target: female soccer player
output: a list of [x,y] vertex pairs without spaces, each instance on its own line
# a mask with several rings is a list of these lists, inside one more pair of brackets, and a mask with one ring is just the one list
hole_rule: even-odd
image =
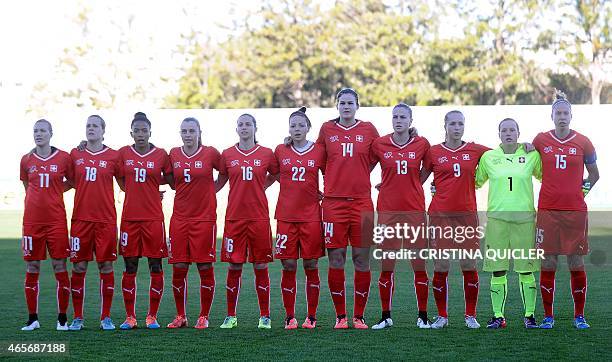
[[173,265],[172,287],[177,311],[174,321],[168,324],[167,328],[180,328],[188,325],[186,316],[187,276],[190,263],[196,263],[200,278],[200,315],[194,327],[198,329],[208,328],[208,317],[215,290],[215,281],[213,263],[216,259],[216,207],[215,186],[213,178],[213,169],[219,170],[220,154],[215,148],[201,145],[201,129],[198,119],[189,117],[183,120],[180,126],[180,133],[184,146],[173,148],[170,152],[170,159],[173,171],[174,186],[176,190],[173,213],[170,223],[169,263]]
[[120,228],[120,254],[124,257],[125,269],[122,280],[122,288],[127,317],[120,329],[132,329],[137,327],[137,321],[135,315],[136,285],[136,275],[140,257],[147,257],[150,271],[149,308],[146,319],[146,328],[155,329],[160,327],[157,321],[157,314],[163,293],[164,283],[161,259],[167,256],[167,250],[164,221],[159,191],[159,187],[162,182],[162,175],[167,176],[173,172],[166,151],[148,142],[151,135],[151,122],[143,112],[137,112],[131,123],[131,134],[134,140],[134,144],[130,146],[124,146],[119,150],[121,162],[121,173],[125,187],[125,197]]
[[[370,154],[372,142],[380,135],[371,123],[356,119],[355,114],[359,107],[359,97],[355,90],[345,87],[336,95],[336,104],[340,117],[322,124],[317,142],[324,147],[327,154],[324,187],[324,198],[322,203],[325,245],[328,250],[329,263],[328,280],[330,292],[336,310],[336,330],[349,328],[346,316],[345,274],[344,269],[347,247],[351,244],[354,267],[354,303],[353,326],[358,329],[368,329],[363,316],[369,294],[371,278],[369,262],[369,252],[372,241],[371,234],[372,226],[366,214],[373,213],[373,205],[371,199],[370,173],[375,163]],[[365,217],[366,221],[362,223],[362,213]]]
[[519,125],[514,119],[506,118],[499,123],[499,136],[502,142],[499,148],[485,152],[481,158],[476,173],[476,186],[480,187],[489,179],[488,207],[487,214],[488,218],[485,235],[486,244],[483,270],[494,274],[491,279],[491,297],[494,315],[487,325],[490,329],[506,328],[506,321],[504,315],[505,303],[507,299],[507,280],[506,275],[509,268],[509,259],[513,259],[514,269],[519,275],[521,296],[525,310],[524,324],[526,328],[539,328],[534,317],[537,290],[533,273],[539,270],[539,260],[528,253],[535,248],[535,216],[532,177],[542,178],[542,165],[539,152],[526,153],[523,146],[516,143],[519,136]]
[[[469,227],[475,229],[479,226],[476,203],[474,178],[479,159],[489,148],[472,142],[462,141],[465,125],[465,118],[461,111],[453,110],[444,116],[445,140],[442,144],[432,146],[426,156],[424,164],[423,182],[433,171],[436,191],[428,209],[429,216],[431,248],[439,250],[452,249],[475,250],[479,249],[479,237],[475,234],[465,240],[461,238],[449,237],[450,233],[440,232],[447,229],[456,230]],[[463,280],[465,304],[465,323],[468,328],[479,328],[480,326],[476,319],[476,308],[478,297],[479,283],[476,260],[461,259],[460,263],[463,273]],[[431,328],[438,329],[448,325],[447,301],[448,297],[448,285],[447,281],[450,264],[449,260],[434,259],[434,276],[432,282],[433,292],[438,311],[438,316],[431,325]],[[428,322],[422,319],[422,325]]]
[[260,308],[259,329],[271,329],[269,304],[270,290],[270,283],[267,264],[273,260],[272,239],[267,200],[264,189],[267,173],[274,175],[279,173],[278,165],[271,149],[258,145],[255,138],[256,129],[256,120],[251,114],[243,114],[238,118],[236,131],[239,137],[238,143],[222,152],[218,180],[218,188],[223,186],[229,179],[230,185],[221,256],[223,262],[229,263],[226,288],[227,304],[227,316],[220,328],[233,328],[237,326],[236,309],[241,283],[242,266],[248,259],[253,265],[255,277],[255,286]]
[[[570,272],[571,290],[574,303],[574,326],[579,329],[590,328],[584,317],[587,286],[587,281],[583,258],[588,252],[587,225],[587,208],[584,197],[599,179],[599,174],[595,149],[588,138],[569,128],[572,118],[571,105],[563,93],[558,92],[552,106],[551,117],[555,126],[553,130],[538,134],[533,143],[542,156],[543,177],[541,190],[539,195],[536,240],[539,248],[543,249],[545,253],[540,276],[540,286],[545,316],[540,328],[551,329],[554,325],[553,305],[555,288],[555,274],[557,267],[558,255],[567,255],[567,262]],[[587,179],[583,180],[584,167],[588,173]]]
[[[382,181],[379,191],[377,206],[378,218],[378,224],[394,227],[397,223],[401,226],[408,225],[416,231],[426,230],[427,224],[425,212],[425,202],[421,179],[421,164],[430,147],[429,141],[422,137],[410,135],[410,128],[412,121],[412,109],[404,103],[399,103],[392,110],[392,123],[394,132],[376,139],[372,145],[372,158],[381,165],[382,173]],[[378,283],[382,309],[382,319],[371,329],[384,329],[392,326],[391,311],[394,288],[394,274],[395,260],[391,259],[382,260],[382,267]],[[417,297],[419,315],[417,319],[417,326],[424,328],[429,327],[427,316],[428,282],[425,261],[421,259],[415,259],[411,262],[414,273],[414,286]],[[387,249],[396,250],[402,248],[402,240],[404,249],[419,249],[427,247],[427,241],[422,232],[414,240],[402,239],[385,240],[380,246],[383,250]]]
[[322,236],[319,190],[319,171],[325,171],[325,153],[323,147],[306,139],[307,134],[311,128],[311,122],[305,112],[307,108],[303,107],[289,115],[289,124],[290,142],[276,147],[274,154],[280,166],[280,175],[274,175],[280,181],[280,191],[276,209],[277,231],[275,249],[275,257],[281,260],[283,267],[281,282],[282,298],[286,313],[285,329],[296,329],[298,325],[295,315],[295,305],[297,289],[296,279],[297,259],[301,257],[306,277],[305,286],[308,308],[307,317],[302,325],[303,328],[313,329],[316,325],[316,314],[319,298],[320,283],[318,271],[318,258],[324,255],[324,244]]
[[85,280],[88,262],[93,260],[95,254],[100,274],[101,321],[100,328],[106,330],[116,329],[110,317],[110,312],[114,291],[113,261],[117,259],[117,229],[113,182],[113,177],[119,178],[121,165],[118,152],[103,145],[106,123],[99,115],[92,115],[87,118],[86,127],[86,142],[83,150],[79,147],[72,150],[70,155],[74,170],[74,186],[76,190],[70,235],[71,257],[73,268],[71,283],[74,319],[69,327],[70,330],[81,330],[83,326],[83,305],[85,294]]
[[29,316],[28,320],[22,330],[29,331],[40,328],[38,317],[39,276],[41,260],[45,260],[47,249],[52,259],[52,265],[57,282],[56,289],[58,312],[57,330],[68,330],[66,311],[68,306],[70,294],[70,283],[68,273],[66,269],[66,259],[70,254],[65,206],[63,200],[63,194],[66,189],[65,180],[72,178],[73,169],[69,154],[49,145],[53,132],[51,123],[43,118],[34,123],[33,132],[33,137],[36,146],[33,151],[23,156],[20,163],[20,179],[23,183],[26,192],[23,222],[22,247],[23,257],[26,262],[26,274],[24,289]]

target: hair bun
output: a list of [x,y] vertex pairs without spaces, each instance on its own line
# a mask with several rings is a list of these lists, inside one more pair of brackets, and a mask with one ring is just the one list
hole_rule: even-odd
[[303,106],[299,108],[298,111],[299,112],[306,113],[307,108],[304,106]]
[[566,94],[562,91],[560,90],[555,88],[555,95],[554,93],[555,100],[567,100],[567,98]]
[[147,117],[145,113],[139,111],[134,114],[134,119],[147,119]]

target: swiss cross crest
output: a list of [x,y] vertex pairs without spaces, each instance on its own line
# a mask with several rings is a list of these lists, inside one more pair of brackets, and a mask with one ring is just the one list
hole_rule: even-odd
[[99,166],[102,168],[106,168],[107,164],[107,161],[101,160],[99,162]]
[[569,150],[569,154],[574,155],[576,155],[576,148],[570,148]]
[[548,146],[544,148],[544,153],[549,153],[553,151],[553,147],[552,146]]
[[519,156],[518,162],[521,163],[525,163],[525,158],[526,157],[522,156],[520,158]]
[[175,161],[173,167],[175,168],[179,168],[181,167],[181,163],[177,161],[176,163]]
[[133,166],[134,164],[134,160],[126,160],[125,165],[128,166]]
[[154,168],[154,162],[149,161],[148,160],[147,165],[146,167],[150,169]]
[[408,158],[411,159],[415,159],[416,157],[415,152],[409,152],[408,154]]
[[78,166],[84,164],[84,160],[85,159],[81,158],[77,160],[76,160],[75,164]]
[[392,152],[385,152],[383,156],[386,159],[388,159],[392,157]]
[[288,165],[292,162],[291,161],[289,158],[286,158],[282,160],[282,162],[283,166]]
[[202,161],[196,161],[194,165],[195,168],[202,168]]
[[232,160],[230,164],[231,167],[234,167],[239,165],[240,164],[239,160]]
[[339,141],[339,137],[337,135],[333,135],[335,136],[332,136],[328,139],[330,139],[330,142],[335,142]]
[[51,165],[50,168],[50,172],[57,172],[58,168],[57,165]]
[[255,159],[254,162],[254,166],[261,166],[261,160],[257,159]]
[[356,141],[358,142],[362,142],[364,141],[364,137],[361,135],[357,135],[356,137]]
[[470,160],[470,155],[468,154],[462,154],[462,159],[468,161]]
[[315,167],[315,161],[313,160],[308,160],[308,167]]
[[438,159],[438,163],[442,164],[446,162],[448,162],[448,158],[445,156],[440,157]]

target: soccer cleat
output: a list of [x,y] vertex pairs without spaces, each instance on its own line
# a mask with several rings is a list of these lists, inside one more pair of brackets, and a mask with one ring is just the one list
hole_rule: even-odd
[[369,328],[365,322],[364,318],[362,317],[354,317],[352,321],[353,323],[353,327],[356,329],[369,329]]
[[505,318],[501,317],[492,317],[490,321],[487,324],[487,328],[490,329],[497,329],[506,328],[506,322]]
[[115,326],[113,323],[111,318],[109,317],[105,317],[100,323],[100,329],[105,330],[115,330]]
[[32,331],[40,328],[40,325],[38,320],[33,320],[35,321],[28,321],[25,326],[20,329],[23,331]]
[[267,317],[264,316],[259,318],[258,328],[261,329],[271,329],[271,319],[268,317]]
[[124,322],[120,325],[120,329],[123,330],[129,330],[137,328],[137,321],[135,317],[129,316],[128,316]]
[[541,329],[553,329],[555,322],[553,317],[549,316],[546,316],[542,321],[542,322],[539,327]]
[[430,329],[431,327],[431,322],[427,319],[423,319],[422,317],[418,317],[417,320],[416,324],[418,328],[423,329]]
[[533,315],[529,316],[524,318],[524,322],[525,328],[530,329],[535,329],[539,328],[539,327]]
[[77,331],[82,330],[84,326],[84,322],[82,318],[75,318],[72,322],[68,328],[68,330],[73,331]]
[[225,329],[229,329],[233,328],[237,326],[237,318],[234,316],[227,316],[224,320],[223,324],[219,327]]
[[294,318],[287,318],[285,321],[285,325],[284,329],[289,330],[297,329],[298,327],[298,323],[296,319]]
[[448,318],[444,317],[438,316],[430,326],[431,329],[441,329],[447,326],[448,326]]
[[393,326],[393,322],[391,318],[385,318],[383,319],[382,319],[376,324],[371,327],[371,329],[375,330],[379,330],[387,328],[391,328],[389,327]]
[[335,329],[347,329],[349,328],[347,318],[345,317],[341,318],[336,318],[336,322],[334,328]]
[[208,328],[209,324],[207,317],[201,316],[200,316],[197,321],[194,327],[194,328],[199,329],[204,329]]
[[316,318],[312,317],[313,316],[308,316],[305,320],[303,324],[302,323],[302,328],[309,329],[314,329],[316,326]]
[[186,327],[188,326],[188,322],[185,316],[179,316],[177,315],[173,321],[167,325],[167,328],[175,329],[178,328]]
[[574,319],[574,327],[577,329],[586,329],[590,328],[590,326],[586,321],[584,317],[585,316],[580,315]]
[[159,329],[160,327],[159,323],[157,322],[156,317],[148,315],[145,322],[148,329]]
[[480,325],[474,316],[466,316],[465,319],[465,324],[467,328],[473,329],[477,329],[481,327]]
[[61,331],[68,331],[69,329],[67,324],[65,321],[63,324],[59,321],[57,321],[56,330]]

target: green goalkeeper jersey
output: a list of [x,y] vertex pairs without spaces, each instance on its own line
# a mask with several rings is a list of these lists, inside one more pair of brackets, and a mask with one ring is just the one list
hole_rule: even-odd
[[542,173],[541,157],[537,151],[526,153],[522,145],[520,145],[514,154],[506,154],[501,147],[485,152],[479,162],[476,174],[476,186],[480,187],[489,179],[488,206],[487,210],[488,217],[515,222],[526,222],[533,221],[535,215],[532,176],[541,181]]

